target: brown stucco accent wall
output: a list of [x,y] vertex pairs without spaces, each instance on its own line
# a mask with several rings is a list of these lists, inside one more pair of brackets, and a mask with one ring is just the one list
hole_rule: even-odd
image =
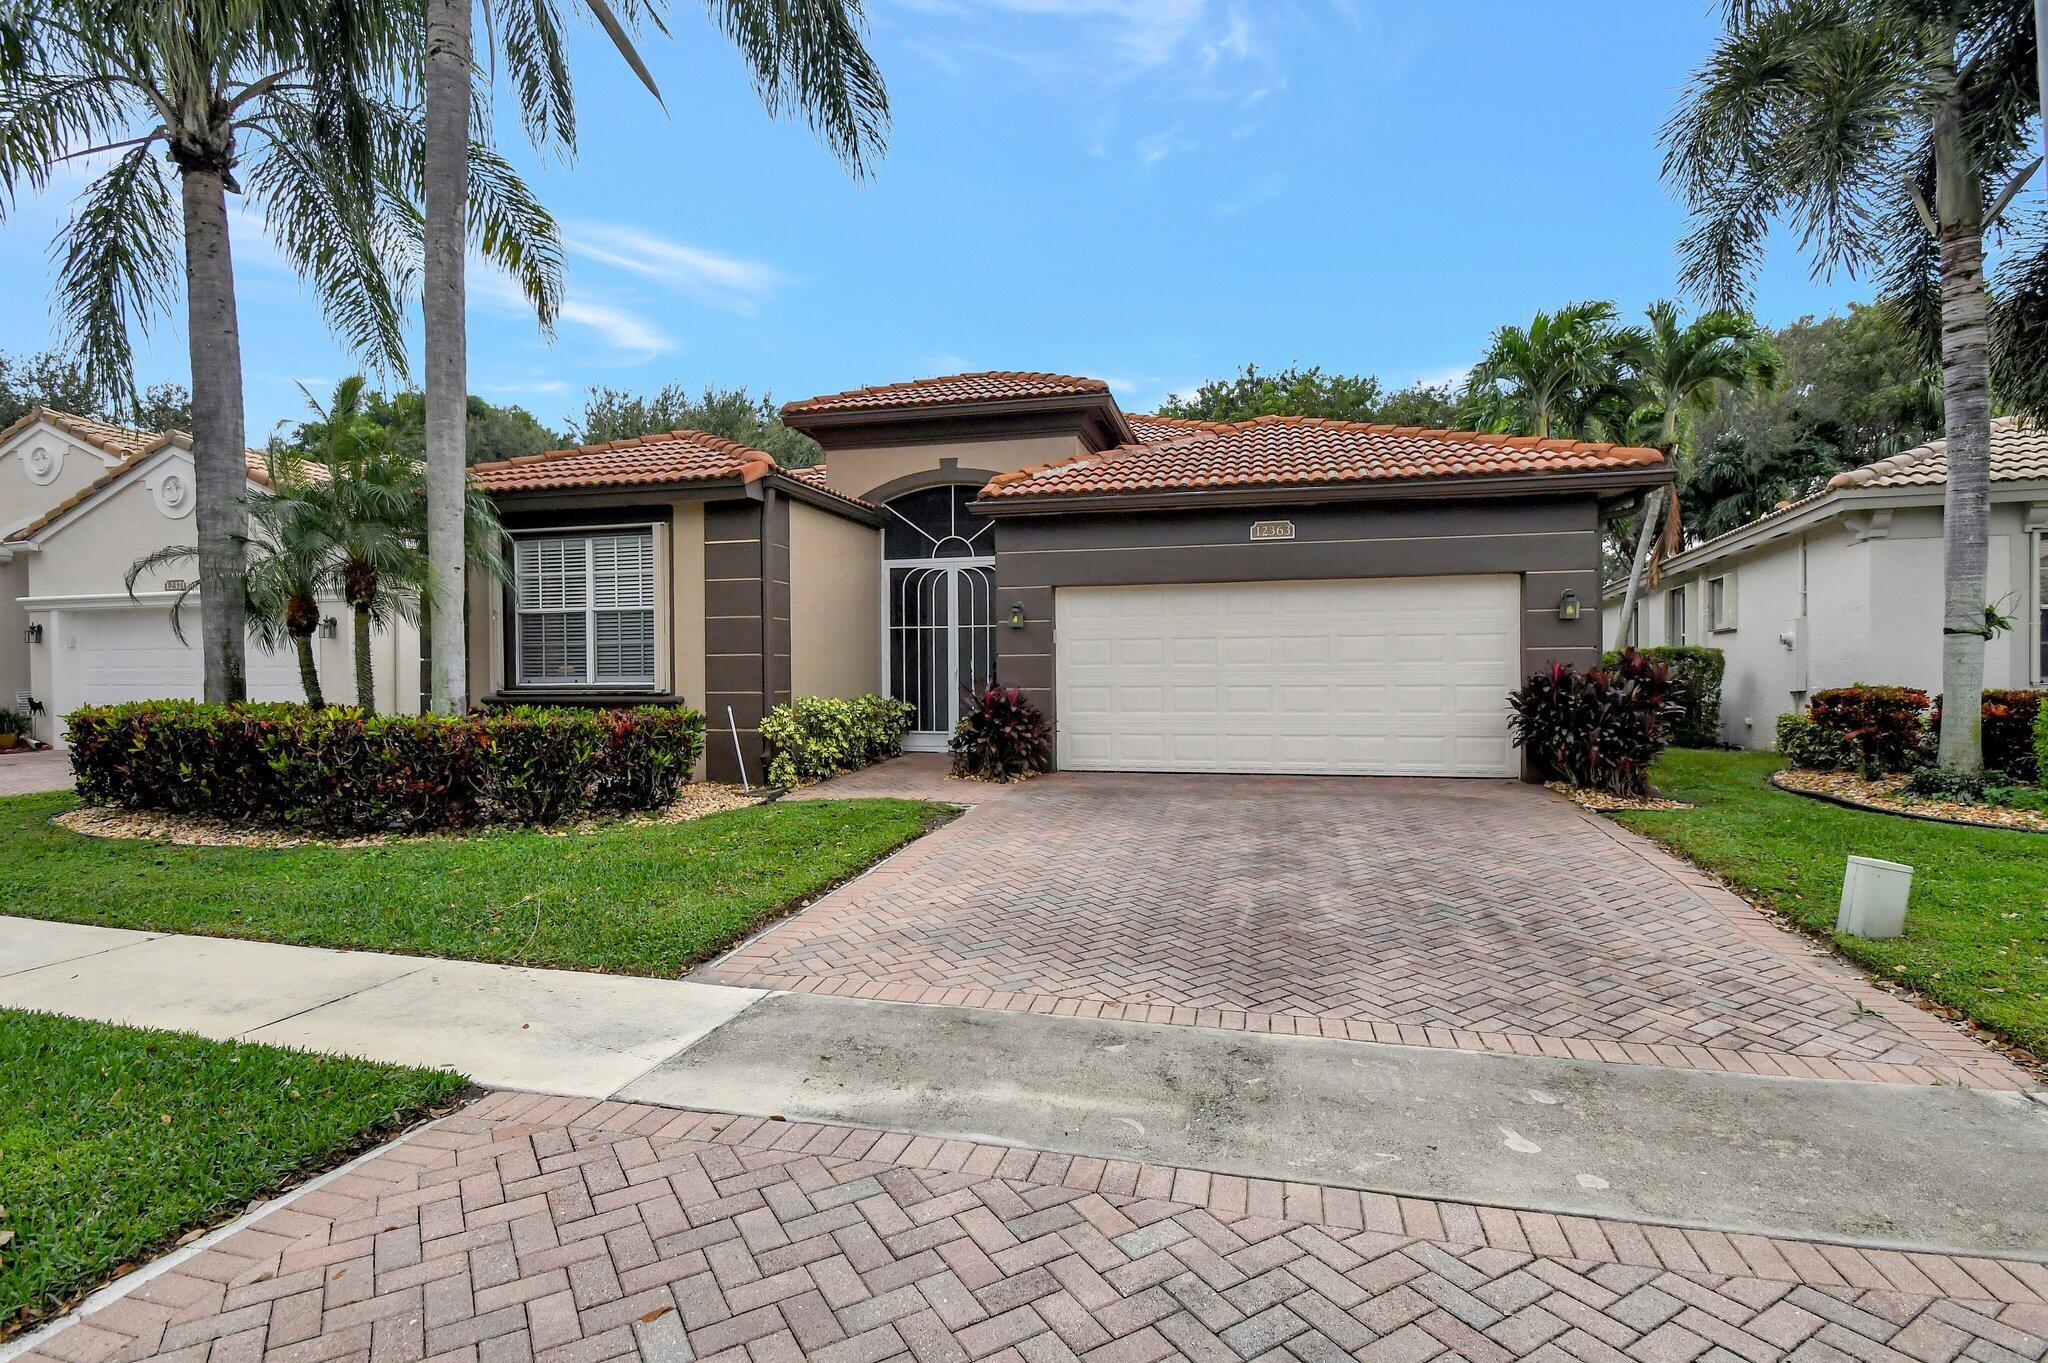
[[849,697],[880,690],[880,530],[798,502],[790,506],[791,656],[791,688],[795,695]]
[[[1021,689],[1057,723],[1054,664],[1056,591],[1059,587],[1516,573],[1522,579],[1521,661],[1525,674],[1555,659],[1585,666],[1598,658],[1600,533],[1598,500],[1591,494],[1505,500],[1385,502],[1116,514],[1003,515],[997,524],[997,619],[1021,604],[1028,622],[1023,629],[998,629],[999,678]],[[1251,542],[1253,521],[1291,521],[1294,539]],[[1557,620],[1557,601],[1566,589],[1576,590],[1583,614],[1575,623]]]
[[748,778],[758,783],[764,777],[759,725],[765,711],[790,696],[790,503],[771,489],[762,500],[707,504],[704,521],[705,647],[704,655],[709,774],[713,780],[738,781],[741,769],[733,747],[735,725]]

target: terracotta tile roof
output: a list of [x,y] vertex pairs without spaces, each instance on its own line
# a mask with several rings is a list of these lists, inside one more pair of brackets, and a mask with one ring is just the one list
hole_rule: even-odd
[[1663,456],[1656,450],[1601,443],[1362,424],[1303,417],[1268,416],[1210,431],[1197,431],[1162,443],[1132,446],[997,476],[982,492],[986,498],[1087,495],[1268,486],[1349,484],[1399,480],[1581,473],[1662,466]]
[[189,439],[178,432],[166,432],[152,437],[148,443],[108,468],[96,479],[48,509],[41,515],[5,537],[6,542],[23,542],[29,540],[68,513],[98,496],[144,461],[167,445],[180,444],[189,449]]
[[788,479],[825,494],[839,501],[870,511],[879,512],[880,508],[877,504],[836,489],[829,484],[826,465],[821,463],[797,468],[778,467],[778,472]]
[[1127,416],[1127,420],[1139,444],[1152,444],[1203,432],[1220,433],[1230,429],[1230,424],[1149,414],[1132,414]]
[[0,444],[39,421],[46,421],[51,425],[109,455],[124,458],[152,445],[160,436],[156,433],[122,426],[94,418],[79,416],[56,409],[37,406],[0,433]]
[[[1830,490],[1854,488],[1883,488],[1944,485],[1947,480],[1946,439],[1938,439],[1899,454],[1834,476],[1827,485]],[[1992,422],[1990,473],[1991,481],[2048,479],[2048,428],[2036,426],[2015,417],[2001,417]]]
[[469,474],[487,492],[678,484],[736,479],[752,482],[778,467],[770,454],[701,431],[682,430],[472,465]]
[[1107,382],[1098,379],[1037,372],[986,371],[920,379],[817,396],[784,405],[784,415],[914,408],[1047,397],[1080,396],[1109,393]]

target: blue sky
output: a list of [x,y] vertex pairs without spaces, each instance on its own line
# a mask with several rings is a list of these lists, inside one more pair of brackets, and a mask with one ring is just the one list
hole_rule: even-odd
[[[781,399],[963,368],[1048,369],[1107,377],[1131,411],[1244,364],[1315,363],[1401,382],[1462,372],[1494,326],[1579,297],[1612,297],[1627,311],[1671,291],[1681,216],[1658,178],[1657,128],[1714,32],[1710,0],[869,0],[873,46],[889,83],[895,123],[887,153],[868,182],[853,184],[800,123],[769,121],[730,50],[689,0],[680,0],[667,39],[642,44],[668,102],[659,110],[593,31],[577,40],[581,150],[573,165],[542,164],[505,138],[560,221],[571,255],[567,314],[550,346],[499,281],[474,281],[471,387],[561,424],[590,385],[743,384]],[[264,252],[254,223],[237,220],[251,438],[301,411],[295,381],[322,388],[353,369],[298,285]],[[65,206],[59,195],[0,227],[0,347],[17,352],[50,344],[48,234]],[[1816,284],[1787,242],[1759,280],[1758,313],[1774,324],[1867,295],[1860,281]],[[183,335],[171,321],[153,331],[140,377],[184,379]]]

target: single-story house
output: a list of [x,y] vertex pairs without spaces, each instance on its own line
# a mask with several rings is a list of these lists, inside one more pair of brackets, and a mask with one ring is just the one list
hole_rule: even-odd
[[1126,414],[1101,379],[991,371],[857,389],[788,404],[781,416],[825,448],[823,466],[788,470],[762,452],[687,430],[476,466],[511,535],[509,589],[472,575],[469,644],[473,702],[690,703],[709,714],[711,775],[760,774],[760,716],[792,695],[894,694],[916,707],[912,748],[943,748],[967,692],[993,679],[1021,689],[1054,721],[1057,764],[1070,769],[1503,777],[1520,773],[1503,699],[1523,675],[1553,659],[1588,665],[1598,655],[1602,515],[1671,476],[1655,449],[1283,417],[1219,425]]
[[[1721,719],[1723,741],[1752,749],[1772,746],[1776,716],[1803,709],[1813,690],[1858,683],[1906,685],[1938,693],[1941,682],[1943,594],[1943,505],[1946,489],[1946,441],[1938,440],[1833,477],[1823,489],[1672,557],[1637,604],[1637,642],[1643,645],[1683,644],[1719,647],[1727,658]],[[2015,625],[1986,646],[1986,687],[2025,688],[2048,684],[2048,431],[2009,417],[1992,423],[1988,600]],[[1618,638],[1624,583],[1607,587],[1608,644]]]
[[[190,437],[182,432],[146,432],[39,408],[0,432],[0,706],[29,712],[39,740],[62,744],[60,717],[81,705],[139,699],[200,697],[203,687],[195,595],[181,642],[171,624],[170,605],[197,564],[145,576],[131,597],[124,580],[134,561],[165,546],[196,544],[195,491]],[[420,708],[418,632],[400,623],[373,635],[381,708],[410,711]],[[335,601],[316,640],[316,661],[325,691],[335,700],[354,697],[353,646],[340,601]],[[251,640],[248,655],[248,689],[255,699],[303,700],[295,656],[288,651],[268,652]],[[251,490],[265,485],[264,458],[252,450],[247,458]]]

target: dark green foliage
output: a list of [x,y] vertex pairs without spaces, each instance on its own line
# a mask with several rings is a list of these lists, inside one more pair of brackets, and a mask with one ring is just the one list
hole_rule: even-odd
[[1868,774],[1906,772],[1925,744],[1929,697],[1925,692],[1905,687],[1858,685],[1817,691],[1810,699],[1808,712],[1815,724],[1838,735],[1851,751],[1854,765]]
[[468,1081],[451,1074],[17,1011],[0,1011],[0,1102],[8,1116],[0,1128],[0,1198],[13,1239],[0,1254],[0,1331],[53,1311],[119,1269],[167,1249],[182,1233],[223,1217],[457,1097]]
[[[2016,781],[2032,784],[2040,779],[2041,769],[2035,748],[2035,732],[2045,692],[2030,690],[1993,690],[1984,691],[1981,715],[1981,737],[1983,762],[1988,774],[2004,774]],[[1942,715],[1941,705],[1937,700],[1929,721],[1929,745],[1938,740]]]
[[1857,765],[1857,755],[1840,732],[1820,726],[1804,712],[1780,715],[1776,724],[1776,749],[1792,767],[1811,770],[1832,771]]
[[769,453],[785,467],[805,467],[822,461],[824,451],[805,434],[783,425],[770,395],[754,398],[743,386],[729,389],[707,386],[695,397],[681,385],[671,383],[649,396],[601,386],[589,389],[582,417],[573,424],[581,443],[597,443],[661,433],[682,428],[700,430]]
[[1236,377],[1203,382],[1191,397],[1171,397],[1158,408],[1160,415],[1231,423],[1268,415],[1310,416],[1329,419],[1446,428],[1460,425],[1460,401],[1448,386],[1418,384],[1390,393],[1375,376],[1326,373],[1320,366],[1292,366],[1270,373],[1248,364]]
[[672,800],[703,750],[703,716],[685,708],[614,711],[518,708],[463,717],[366,715],[352,709],[250,704],[223,707],[173,701],[84,708],[68,717],[73,766],[81,795],[90,801],[337,834],[423,831],[491,823],[552,823],[589,812],[660,808]]
[[[1707,748],[1720,746],[1719,728],[1725,657],[1720,649],[1694,646],[1658,646],[1640,650],[1641,656],[1669,667],[1675,686],[1673,698],[1681,709],[1671,725],[1671,744],[1678,747]],[[1612,651],[1603,657],[1602,665],[1611,668],[1618,666],[1622,655]]]
[[949,743],[954,776],[1000,782],[1050,770],[1052,757],[1052,729],[1044,714],[1015,688],[991,687],[969,698],[968,705]]
[[29,734],[33,730],[29,715],[9,709],[0,708],[0,735],[12,734],[18,736]]
[[768,781],[786,789],[824,780],[840,772],[854,770],[902,753],[902,741],[914,717],[914,708],[904,702],[870,693],[852,699],[801,697],[773,709],[764,719],[760,730],[769,750]]
[[1625,796],[1639,796],[1647,793],[1649,766],[1668,744],[1670,727],[1679,714],[1671,669],[1630,649],[1613,664],[1582,672],[1561,662],[1530,676],[1509,698],[1511,733],[1546,777],[1565,780],[1575,786]]
[[175,383],[154,383],[127,401],[108,402],[91,381],[84,364],[76,357],[52,351],[18,358],[0,352],[0,429],[12,424],[38,405],[73,415],[93,417],[147,431],[190,430],[192,422],[190,393]]
[[[466,462],[486,462],[560,449],[572,441],[543,424],[529,412],[516,405],[499,406],[473,394],[466,399]],[[424,400],[421,392],[408,390],[387,395],[379,391],[365,391],[348,421],[363,421],[384,431],[395,450],[416,459],[424,454]],[[338,434],[329,420],[316,416],[316,420],[298,423],[292,434],[280,440],[283,448],[320,459]]]

